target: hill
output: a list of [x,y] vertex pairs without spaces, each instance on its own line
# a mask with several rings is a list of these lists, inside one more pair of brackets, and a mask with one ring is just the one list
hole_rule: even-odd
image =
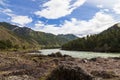
[[[14,25],[4,22],[0,22],[0,45],[3,47],[4,45],[4,48],[0,48],[3,49],[7,49],[11,48],[20,49],[28,49],[33,48],[31,49],[44,48],[50,48],[59,47],[63,44],[73,39],[68,39],[65,37],[58,36],[48,33],[41,32],[37,31],[35,31],[27,27],[21,27]],[[6,47],[8,43],[8,41],[11,46],[10,47]]]
[[120,23],[119,23],[117,24],[116,24],[104,31],[99,34],[89,36],[81,38],[71,41],[67,43],[62,46],[62,49],[68,50],[72,50],[85,51],[90,51],[105,52],[120,52]]
[[66,38],[68,40],[73,40],[78,38],[78,37],[72,34],[60,34],[57,36],[64,38]]

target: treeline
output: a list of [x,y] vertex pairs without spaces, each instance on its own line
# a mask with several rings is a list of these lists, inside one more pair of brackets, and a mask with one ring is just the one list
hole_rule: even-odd
[[23,50],[34,49],[35,51],[36,47],[37,46],[30,46],[17,44],[13,43],[9,40],[0,40],[0,50],[13,50],[11,51],[15,50],[13,51]]
[[13,50],[26,49],[26,46],[19,46],[18,44],[14,44],[9,40],[0,40],[0,50]]
[[67,43],[62,46],[62,49],[69,50],[85,51],[90,51],[105,52],[120,52],[120,27],[117,26],[117,24],[115,25],[99,34],[95,35],[93,35],[82,38],[77,39]]

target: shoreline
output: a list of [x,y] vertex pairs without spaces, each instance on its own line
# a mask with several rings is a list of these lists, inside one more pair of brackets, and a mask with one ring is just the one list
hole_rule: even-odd
[[89,52],[102,53],[111,53],[120,54],[120,52],[114,52],[116,51],[111,52],[107,51],[109,52],[102,51],[98,51],[86,50],[70,50],[66,49],[62,49],[60,50],[71,51],[78,51],[87,52],[85,51]]

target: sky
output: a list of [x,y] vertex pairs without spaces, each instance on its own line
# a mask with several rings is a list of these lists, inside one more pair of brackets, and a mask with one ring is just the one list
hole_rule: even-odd
[[56,35],[61,34],[73,34],[81,37],[82,36],[90,35],[91,34],[95,34],[99,33],[115,24],[119,22],[120,18],[120,0],[0,0],[0,22],[8,22],[12,24],[17,25],[21,27],[28,27],[34,30],[39,31],[45,32],[47,33],[51,33]]

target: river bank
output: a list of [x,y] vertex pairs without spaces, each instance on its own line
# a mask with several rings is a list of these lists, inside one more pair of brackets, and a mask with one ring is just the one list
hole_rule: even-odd
[[[37,55],[14,53],[0,53],[0,80],[37,80],[74,80],[111,80],[119,80],[120,78],[120,58],[96,58],[88,59],[72,58],[72,57],[59,54],[59,56],[48,55]],[[67,77],[71,75],[74,75],[70,77]]]
[[95,52],[81,51],[69,51],[58,49],[41,49],[43,50],[38,50],[42,53],[40,54],[46,55],[57,52],[61,52],[62,55],[69,55],[73,57],[74,58],[85,58],[89,59],[97,57],[107,58],[110,57],[120,57],[120,53],[109,53]]

